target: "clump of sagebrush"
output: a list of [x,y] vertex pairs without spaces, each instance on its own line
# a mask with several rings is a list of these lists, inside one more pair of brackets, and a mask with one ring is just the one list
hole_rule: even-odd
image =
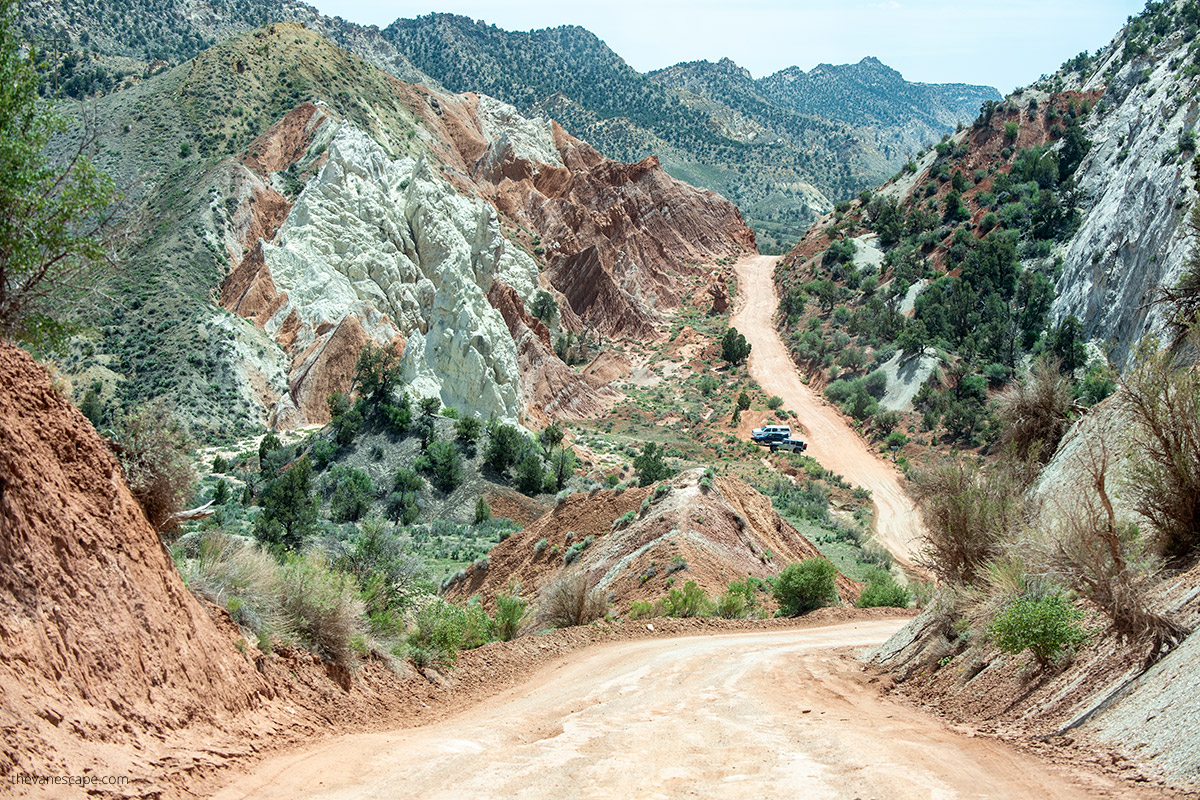
[[538,609],[538,615],[541,622],[551,627],[561,628],[584,625],[602,617],[607,610],[607,604],[599,590],[589,585],[586,574],[579,572],[566,574],[544,589]]
[[132,494],[142,507],[151,525],[160,530],[172,524],[172,516],[182,509],[194,486],[195,476],[191,462],[191,441],[178,420],[160,403],[150,403],[118,418],[112,434],[112,445]]
[[916,492],[926,524],[926,547],[922,565],[944,582],[968,586],[976,583],[983,566],[1000,554],[1002,543],[1008,539],[1024,517],[1023,487],[1012,469],[1003,464],[987,469],[979,462],[959,456],[916,476]]
[[1087,438],[1091,443],[1081,458],[1081,466],[1089,481],[1081,493],[1058,509],[1059,521],[1052,536],[1047,558],[1050,567],[1063,581],[1107,616],[1115,633],[1124,641],[1150,645],[1146,662],[1151,663],[1163,652],[1183,640],[1189,632],[1182,624],[1152,609],[1151,591],[1158,582],[1158,568],[1161,562],[1149,552],[1137,526],[1118,520],[1108,489],[1109,457],[1105,441],[1093,431]]
[[1035,362],[1029,373],[1006,389],[998,398],[997,415],[1001,423],[998,442],[1002,448],[1010,445],[1021,458],[1027,458],[1032,451],[1041,463],[1048,463],[1069,426],[1073,398],[1071,382],[1061,373],[1061,362],[1051,357],[1043,357]]
[[[1156,342],[1148,341],[1139,352],[1137,366],[1126,375],[1122,383],[1121,402],[1134,420],[1130,464],[1127,483],[1135,508],[1154,528],[1158,551],[1174,566],[1187,567],[1200,557],[1200,373],[1195,366],[1179,363],[1170,351],[1158,352]],[[1193,347],[1200,345],[1200,334],[1194,334],[1190,340]]]

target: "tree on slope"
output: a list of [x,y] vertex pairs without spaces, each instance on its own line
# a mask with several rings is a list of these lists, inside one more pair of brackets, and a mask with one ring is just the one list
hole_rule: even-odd
[[86,135],[64,164],[54,164],[45,153],[51,139],[66,128],[63,120],[37,102],[37,77],[28,54],[23,54],[16,22],[17,4],[12,0],[0,0],[0,337],[35,347],[52,348],[61,345],[70,331],[61,311],[82,301],[95,284],[108,260],[103,234],[111,227],[114,191],[111,180],[95,169],[85,155],[93,140]]

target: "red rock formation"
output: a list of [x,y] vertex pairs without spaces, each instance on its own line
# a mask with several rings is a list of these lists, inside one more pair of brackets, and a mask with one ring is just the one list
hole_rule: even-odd
[[26,353],[0,343],[0,563],[0,755],[0,774],[114,773],[115,756],[143,748],[146,731],[157,736],[252,708],[271,692],[249,661],[240,656],[181,582],[163,545],[126,487],[117,463],[87,420],[53,388],[47,375]]
[[593,386],[559,359],[552,349],[549,332],[544,323],[526,312],[520,297],[512,287],[496,280],[489,291],[488,298],[493,307],[500,311],[517,346],[518,363],[526,405],[526,422],[541,425],[554,419],[569,418],[578,419],[598,416],[619,399],[621,395],[606,386]]
[[[567,330],[646,341],[657,339],[661,312],[682,303],[682,276],[698,276],[713,259],[754,248],[754,238],[734,205],[709,191],[693,188],[668,176],[654,157],[635,164],[615,163],[553,124],[552,138],[563,165],[533,163],[517,156],[507,138],[492,142],[484,135],[477,95],[452,96],[391,80],[399,100],[409,106],[431,134],[430,153],[447,167],[443,174],[462,192],[482,197],[494,205],[511,232],[523,227],[540,235],[545,252],[545,276],[560,298],[560,322]],[[508,309],[505,319],[519,348],[523,375],[526,414],[532,419],[595,415],[612,399],[580,380],[554,356],[547,331],[513,313],[522,305],[506,296],[493,299]],[[288,298],[275,284],[256,240],[271,240],[290,208],[284,198],[268,189],[254,194],[244,246],[249,248],[221,287],[222,306],[264,325]],[[337,341],[323,337],[293,357],[291,380],[294,409],[276,419],[279,424],[328,420],[323,393],[349,389],[350,349],[367,341],[358,320],[345,319],[336,326]],[[315,132],[327,121],[326,112],[307,102],[290,112],[250,145],[242,163],[265,179],[303,158]],[[297,330],[286,322],[274,337],[290,353]]]
[[265,131],[249,145],[243,161],[251,170],[264,177],[286,169],[302,157],[311,143],[318,128],[328,121],[328,115],[311,102],[305,102],[290,111],[280,120]]
[[[668,494],[656,498],[649,487],[575,494],[491,549],[487,570],[469,568],[464,579],[449,588],[451,596],[464,599],[478,594],[487,606],[514,581],[521,583],[523,595],[535,599],[542,589],[565,571],[562,557],[552,552],[591,537],[591,543],[580,554],[570,569],[584,572],[624,612],[634,600],[657,600],[666,595],[674,582],[694,581],[714,597],[726,590],[729,582],[750,575],[765,579],[789,563],[823,555],[772,508],[770,500],[740,480],[718,477],[707,490],[699,486],[701,470],[691,470],[671,480]],[[861,586],[839,573],[835,579],[839,597],[846,602],[856,598]],[[667,566],[681,558],[688,570],[673,582]],[[636,518],[626,526],[612,524],[630,511]],[[552,548],[534,547],[543,538]]]

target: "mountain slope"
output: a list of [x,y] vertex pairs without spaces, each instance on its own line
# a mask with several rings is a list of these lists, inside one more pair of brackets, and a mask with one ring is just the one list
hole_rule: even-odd
[[584,336],[593,348],[603,336],[655,340],[662,313],[680,303],[685,284],[702,281],[707,263],[754,247],[753,235],[727,200],[669,178],[652,158],[633,166],[612,162],[547,120],[526,120],[504,103],[479,95],[454,96],[399,81],[295,23],[278,23],[226,41],[184,64],[98,101],[102,129],[97,163],[128,186],[135,207],[123,268],[109,287],[119,302],[98,319],[65,367],[73,376],[115,387],[119,407],[161,396],[203,430],[231,433],[269,421],[286,427],[328,420],[327,396],[351,391],[358,351],[371,341],[402,351],[408,389],[468,413],[510,420],[595,414],[616,396],[609,390],[587,384],[561,360],[546,326],[533,341],[526,306],[542,288],[558,300],[559,314],[550,321],[555,335]]
[[[480,90],[527,110],[547,112],[607,154],[628,161],[657,153],[671,173],[720,192],[738,203],[768,246],[840,199],[876,182],[906,158],[910,145],[926,137],[926,128],[938,135],[974,113],[981,101],[998,97],[989,87],[929,87],[907,83],[873,60],[826,71],[837,80],[808,80],[806,91],[787,90],[786,74],[756,82],[729,61],[681,65],[645,75],[636,72],[590,32],[574,26],[512,33],[459,15],[436,14],[396,21],[383,32],[415,65],[456,91]],[[885,105],[868,120],[858,117],[858,109],[835,116],[829,113],[851,86],[858,86],[859,106]],[[902,137],[890,128],[877,135],[869,126],[884,123],[907,132]],[[878,83],[881,75],[889,79],[869,94],[860,89]],[[933,106],[915,115],[914,108]]]

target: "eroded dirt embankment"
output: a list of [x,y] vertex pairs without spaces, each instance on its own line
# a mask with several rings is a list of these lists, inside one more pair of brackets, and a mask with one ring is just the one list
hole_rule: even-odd
[[871,490],[876,512],[876,538],[902,564],[911,570],[914,566],[923,532],[923,524],[915,505],[902,486],[900,474],[895,468],[871,451],[838,410],[800,380],[795,367],[775,328],[773,319],[778,303],[773,277],[777,256],[747,256],[737,263],[738,294],[730,324],[746,337],[752,346],[747,368],[766,394],[782,397],[785,408],[796,412],[809,446],[807,453],[828,469],[843,476],[851,483]]

